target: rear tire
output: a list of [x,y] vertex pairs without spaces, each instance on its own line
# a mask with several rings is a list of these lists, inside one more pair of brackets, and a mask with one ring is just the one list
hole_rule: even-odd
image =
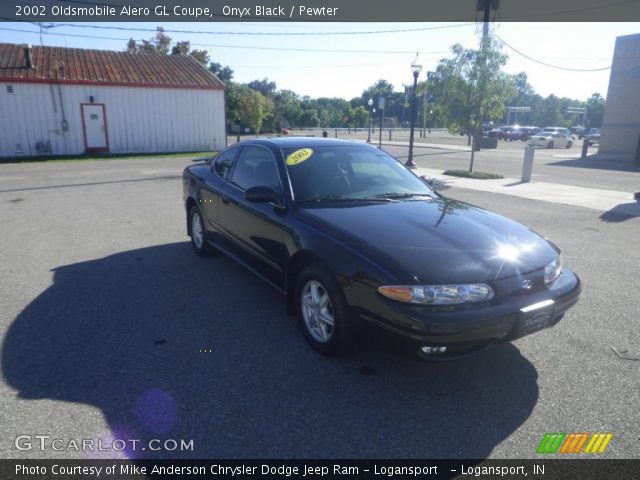
[[547,148],[550,149],[554,148],[554,143],[555,142],[551,141],[547,144]]
[[311,265],[302,270],[296,279],[295,300],[297,318],[305,339],[311,347],[319,353],[328,356],[347,349],[349,342],[348,322],[349,312],[347,305],[341,290],[333,274],[326,269],[319,265]]
[[212,255],[215,250],[206,240],[206,232],[203,219],[199,209],[196,205],[193,205],[189,212],[189,229],[192,248],[196,254],[202,257],[207,257]]

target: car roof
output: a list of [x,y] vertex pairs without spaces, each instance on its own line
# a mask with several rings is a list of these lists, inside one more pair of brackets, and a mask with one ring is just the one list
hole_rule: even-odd
[[326,146],[353,146],[357,145],[375,148],[364,142],[348,140],[312,137],[296,136],[290,137],[284,137],[262,138],[243,141],[235,145],[247,145],[251,144],[279,148],[298,148]]

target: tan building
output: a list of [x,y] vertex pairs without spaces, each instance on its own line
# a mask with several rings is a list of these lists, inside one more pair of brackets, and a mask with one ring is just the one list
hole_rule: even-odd
[[617,37],[613,58],[601,136],[601,142],[598,153],[604,157],[605,155],[632,160],[636,154],[636,150],[640,145],[640,34]]

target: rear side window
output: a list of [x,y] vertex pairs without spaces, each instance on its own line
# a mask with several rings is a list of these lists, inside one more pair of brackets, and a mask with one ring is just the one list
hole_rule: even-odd
[[214,169],[221,177],[226,179],[229,171],[233,165],[233,161],[238,150],[237,148],[233,148],[222,152],[215,158],[214,163]]

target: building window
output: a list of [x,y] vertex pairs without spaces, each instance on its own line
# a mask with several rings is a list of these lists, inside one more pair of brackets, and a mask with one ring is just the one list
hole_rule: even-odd
[[13,94],[14,92],[14,90],[13,85],[7,85],[6,88],[8,94]]

